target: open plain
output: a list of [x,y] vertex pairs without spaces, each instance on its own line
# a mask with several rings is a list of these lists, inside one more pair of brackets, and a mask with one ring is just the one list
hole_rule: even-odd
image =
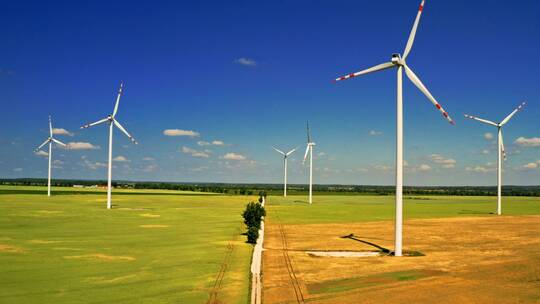
[[[506,215],[500,216],[493,215],[494,197],[443,197],[433,196],[409,197],[405,199],[404,253],[412,255],[401,258],[390,257],[386,252],[393,249],[392,197],[360,196],[320,196],[310,207],[302,197],[274,198],[267,200],[268,215],[266,219],[265,249],[263,259],[263,303],[379,303],[384,302],[409,303],[537,303],[540,299],[540,200],[536,198],[504,198]],[[380,256],[362,257],[322,257],[311,254],[318,251],[325,251],[345,253],[368,252],[380,252]]]
[[107,210],[105,192],[100,190],[53,188],[53,197],[47,198],[45,187],[14,187],[0,186],[0,303],[247,303],[251,246],[245,242],[240,214],[246,203],[255,197],[216,195],[190,192],[145,190],[115,190],[113,210]]

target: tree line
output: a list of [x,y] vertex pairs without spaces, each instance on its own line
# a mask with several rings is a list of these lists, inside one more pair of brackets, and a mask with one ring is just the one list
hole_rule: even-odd
[[[253,195],[261,191],[267,191],[268,195],[281,195],[283,184],[245,184],[223,183],[186,183],[164,182],[148,182],[142,181],[138,182],[117,180],[113,182],[113,187],[118,188],[147,189],[158,189],[184,191],[207,192],[237,195]],[[406,195],[445,195],[468,196],[493,196],[497,195],[497,190],[495,186],[405,186],[402,192]],[[395,186],[361,185],[314,185],[314,190],[318,195],[331,194],[356,194],[379,195],[393,195],[395,192]],[[503,187],[502,191],[504,196],[540,196],[540,185],[534,186],[515,186],[509,185]],[[56,186],[73,187],[74,185],[91,186],[102,186],[106,185],[106,180],[66,180],[53,180],[51,185]],[[0,184],[7,185],[44,186],[48,183],[46,179],[29,178],[22,178],[18,179],[0,179]],[[305,194],[308,190],[308,185],[299,185],[291,184],[288,189],[288,193],[292,195],[297,194]]]

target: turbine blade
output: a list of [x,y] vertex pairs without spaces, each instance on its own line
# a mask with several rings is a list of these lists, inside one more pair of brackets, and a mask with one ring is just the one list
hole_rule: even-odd
[[53,131],[52,124],[51,116],[49,114],[49,123],[50,137],[54,136],[53,135]]
[[272,147],[274,150],[283,155],[286,155],[284,152],[274,147]]
[[491,125],[496,126],[498,127],[497,123],[484,119],[477,117],[465,114],[464,115],[465,117],[471,119],[487,124]]
[[517,112],[521,110],[526,103],[524,102],[522,102],[519,106],[506,117],[500,124],[500,126],[502,126],[508,122]]
[[123,83],[121,83],[118,93],[117,98],[114,109],[112,116],[115,117],[116,113],[117,113],[119,104],[120,98],[122,94],[123,88]]
[[414,41],[418,25],[420,20],[424,5],[424,0],[422,0],[422,1],[418,10],[418,12],[412,28],[405,48],[403,56],[403,59],[406,59],[412,48]]
[[443,115],[451,124],[455,124],[448,114],[441,106],[431,94],[425,86],[411,69],[406,65],[404,65],[406,74],[411,81],[420,89],[437,108]]
[[116,127],[118,127],[130,140],[136,144],[138,144],[137,142],[127,131],[117,120],[113,120],[114,123]]
[[298,148],[298,147],[295,148],[286,153],[286,156],[288,156],[295,152]]
[[501,151],[503,155],[504,160],[506,160],[506,153],[503,140],[502,132],[503,131],[499,132],[499,140],[501,144]]
[[62,146],[66,147],[68,146],[64,143],[54,138],[52,138],[52,141]]
[[333,81],[335,82],[340,81],[370,73],[390,68],[396,66],[391,62],[386,62],[388,63],[383,63],[364,70],[354,73],[349,74],[338,78]]
[[305,154],[303,160],[303,164],[305,162],[309,151],[309,145],[307,145],[306,148]]
[[49,138],[43,142],[39,147],[34,150],[37,151],[39,150],[48,143],[49,143],[51,139]]
[[311,142],[310,134],[309,123],[307,120],[307,141],[308,143]]
[[109,121],[108,117],[95,122],[87,124],[81,127],[81,129],[88,128],[105,122]]

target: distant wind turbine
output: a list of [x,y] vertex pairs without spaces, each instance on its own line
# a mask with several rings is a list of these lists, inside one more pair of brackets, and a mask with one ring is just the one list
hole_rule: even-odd
[[286,197],[287,195],[287,162],[288,156],[295,152],[297,148],[295,148],[286,153],[274,147],[273,148],[274,150],[283,155],[284,163],[284,195],[282,196]]
[[120,124],[116,118],[117,113],[120,99],[123,91],[123,83],[122,83],[118,92],[116,103],[112,114],[101,120],[82,126],[81,129],[88,128],[100,124],[107,122],[109,123],[109,140],[108,163],[108,176],[107,199],[107,208],[111,209],[112,205],[111,203],[112,165],[112,149],[113,129],[113,125],[117,127],[121,131],[133,142],[137,144],[136,140],[128,133],[124,127]]
[[497,214],[501,215],[502,212],[501,207],[501,203],[502,171],[502,164],[501,153],[506,161],[506,153],[503,141],[502,131],[502,127],[526,104],[523,101],[518,107],[499,123],[495,123],[495,122],[473,116],[465,114],[465,117],[471,119],[478,121],[485,124],[491,125],[497,127],[498,133],[498,156],[497,179]]
[[48,196],[51,196],[51,176],[52,156],[52,143],[56,143],[62,146],[67,147],[67,145],[58,140],[53,137],[53,129],[52,125],[51,116],[49,116],[49,136],[39,147],[35,149],[36,152],[40,150],[41,148],[47,144],[49,144],[48,157]]
[[425,1],[422,0],[402,57],[400,54],[393,54],[390,62],[383,63],[370,68],[335,79],[335,82],[348,79],[366,74],[391,68],[397,68],[397,88],[396,143],[396,200],[395,237],[395,249],[394,256],[402,256],[402,209],[403,205],[402,200],[403,176],[403,111],[402,88],[402,74],[403,70],[414,85],[428,98],[450,123],[455,124],[448,114],[435,99],[413,71],[407,64],[406,60],[412,48],[415,36]]
[[312,196],[313,176],[313,148],[316,144],[312,141],[310,135],[309,122],[307,122],[307,144],[305,154],[303,159],[303,163],[305,163],[309,151],[310,166],[309,181],[309,203],[311,206],[312,202]]

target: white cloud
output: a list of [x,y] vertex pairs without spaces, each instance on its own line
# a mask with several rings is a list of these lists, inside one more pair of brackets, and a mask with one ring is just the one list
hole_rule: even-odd
[[189,148],[184,146],[184,147],[181,148],[181,152],[187,154],[188,154],[194,157],[203,158],[207,158],[210,156],[208,152],[202,151],[198,151],[194,149]]
[[40,150],[36,152],[33,153],[37,156],[43,156],[45,157],[49,155],[48,152],[42,151],[44,150]]
[[167,136],[183,136],[196,137],[200,136],[200,133],[195,131],[190,130],[174,129],[167,129],[163,131],[163,134]]
[[192,168],[191,171],[196,172],[201,172],[206,170],[209,168],[206,166],[202,166],[200,167]]
[[106,163],[98,162],[92,162],[87,159],[86,160],[86,156],[85,158],[81,158],[83,159],[83,163],[82,165],[87,167],[88,168],[92,170],[96,170],[100,168],[104,168],[108,166],[107,165]]
[[494,171],[494,168],[491,168],[483,166],[475,166],[473,167],[469,166],[465,168],[466,171],[480,173],[486,173]]
[[237,59],[236,58],[235,63],[245,66],[248,66],[253,67],[257,65],[257,62],[255,60],[248,58],[242,57]]
[[24,170],[21,168],[14,168],[13,171],[16,172],[21,172]]
[[431,170],[431,167],[429,165],[425,164],[421,164],[418,168],[419,171],[425,171],[423,172]]
[[243,155],[232,152],[228,153],[227,153],[221,158],[228,160],[246,160],[247,158]]
[[515,140],[515,144],[525,147],[540,147],[540,138],[536,137],[531,138],[519,137],[519,138]]
[[60,135],[73,136],[74,134],[63,128],[53,128],[52,133],[56,135]]
[[484,138],[487,140],[492,140],[494,137],[493,133],[488,132],[484,134]]
[[113,157],[113,161],[120,162],[129,162],[129,160],[124,156],[118,155],[120,156],[118,156],[114,158]]
[[71,150],[87,150],[100,149],[100,147],[87,142],[70,142],[67,144],[67,148]]
[[223,141],[219,140],[215,140],[211,142],[205,141],[199,141],[196,143],[200,146],[207,146],[211,145],[216,146],[223,146],[226,144]]
[[144,161],[154,161],[155,159],[151,157],[145,157],[141,159]]
[[146,172],[151,172],[156,171],[158,167],[154,164],[149,164],[151,165],[147,165],[142,168],[141,171]]
[[383,134],[383,132],[382,131],[370,130],[369,135],[372,136],[378,136]]
[[439,154],[431,154],[429,157],[432,162],[440,165],[442,169],[443,168],[448,169],[455,168],[456,163],[457,163],[455,159],[450,158],[446,158],[443,156]]
[[491,152],[487,149],[485,149],[480,152],[483,154],[488,154]]
[[381,165],[376,165],[374,168],[381,171],[389,171],[393,169],[393,166]]
[[526,169],[536,169],[538,166],[538,164],[540,161],[536,163],[533,162],[523,165],[523,168]]

